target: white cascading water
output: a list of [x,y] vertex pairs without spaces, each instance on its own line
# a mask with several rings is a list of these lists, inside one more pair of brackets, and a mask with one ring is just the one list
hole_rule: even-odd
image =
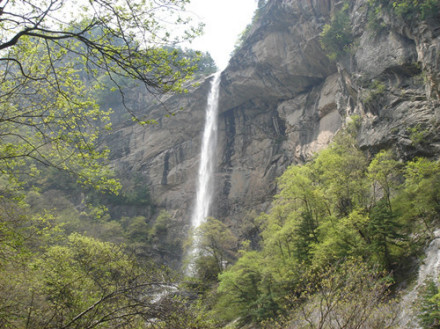
[[[206,110],[206,116],[204,130],[203,134],[197,185],[195,205],[191,220],[191,226],[193,230],[197,229],[208,217],[213,195],[213,178],[216,148],[217,138],[217,118],[220,83],[221,72],[217,72],[212,80],[211,89],[208,98]],[[187,271],[189,275],[193,274],[193,259],[198,253],[198,245],[199,243],[195,237],[193,244],[189,253],[190,261]]]
[[423,264],[420,266],[417,281],[414,287],[402,299],[401,305],[400,324],[402,328],[420,329],[421,328],[417,323],[417,311],[412,307],[418,296],[418,292],[425,283],[426,280],[431,278],[437,281],[440,273],[440,230],[436,230],[434,233],[434,239],[429,245],[425,252],[425,257]]

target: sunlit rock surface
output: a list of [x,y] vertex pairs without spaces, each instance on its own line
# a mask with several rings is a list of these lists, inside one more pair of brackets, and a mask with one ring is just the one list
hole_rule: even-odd
[[[335,62],[330,61],[321,49],[319,35],[333,12],[342,6],[343,1],[323,0],[271,0],[261,11],[260,16],[241,48],[237,51],[222,75],[219,113],[219,139],[215,177],[216,194],[211,214],[237,227],[241,225],[251,211],[256,213],[266,210],[276,190],[276,179],[289,165],[307,161],[314,153],[327,146],[337,131],[354,115],[360,116],[359,141],[363,149],[373,155],[380,148],[394,147],[401,158],[407,158],[417,155],[438,156],[440,148],[439,132],[440,112],[439,102],[440,62],[440,18],[409,27],[401,21],[384,17],[389,27],[377,32],[367,29],[367,0],[350,1],[350,16],[355,40],[352,52]],[[141,172],[156,204],[170,212],[174,217],[188,224],[193,205],[205,106],[209,88],[209,78],[186,94],[165,99],[163,105],[145,106],[151,118],[158,118],[159,124],[146,127],[127,125],[115,130],[110,143],[113,164],[123,170]],[[167,109],[178,112],[175,117],[162,118]]]

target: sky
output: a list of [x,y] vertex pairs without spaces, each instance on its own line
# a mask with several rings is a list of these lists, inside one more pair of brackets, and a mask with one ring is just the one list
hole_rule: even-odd
[[239,35],[251,21],[254,12],[257,6],[257,0],[191,0],[190,4],[186,9],[194,14],[196,18],[205,23],[205,31],[204,35],[195,39],[189,47],[198,50],[207,51],[211,54],[220,70],[226,67],[231,53],[237,40]]
[[[258,0],[190,0],[187,10],[195,23],[202,22],[205,24],[204,33],[201,37],[196,38],[190,45],[182,44],[182,46],[210,53],[220,70],[226,67],[235,44],[240,34],[251,21],[254,13],[257,7]],[[89,0],[72,0],[71,4],[81,3],[85,3]],[[68,12],[75,12],[76,4]]]

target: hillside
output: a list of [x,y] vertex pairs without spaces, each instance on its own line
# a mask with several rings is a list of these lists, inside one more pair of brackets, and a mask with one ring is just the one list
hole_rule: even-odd
[[[326,147],[336,132],[355,114],[362,118],[358,141],[361,148],[370,154],[375,154],[379,149],[393,147],[401,159],[409,159],[415,156],[437,157],[439,150],[438,122],[439,66],[439,23],[437,15],[426,20],[407,20],[384,10],[374,18],[379,27],[373,27],[371,12],[367,1],[353,1],[345,11],[346,19],[350,27],[350,47],[331,60],[320,44],[322,30],[334,14],[342,9],[344,1],[270,1],[261,9],[246,38],[222,74],[219,112],[219,145],[216,172],[216,198],[212,215],[235,226],[251,210],[258,212],[267,210],[276,189],[276,179],[289,165],[308,161],[314,153]],[[135,171],[143,176],[154,200],[181,221],[188,223],[193,201],[204,111],[210,82],[204,81],[187,95],[172,97],[164,102],[166,108],[178,114],[171,118],[161,117],[162,106],[153,107],[151,117],[158,119],[159,124],[150,127],[128,126],[115,130],[111,144],[113,164],[129,171]],[[422,139],[417,142],[412,139],[415,133]]]
[[[6,2],[0,10],[2,35],[10,41],[1,41],[0,127],[0,328],[21,328],[268,329],[436,329],[440,322],[439,260],[440,224],[440,0],[259,0],[253,20],[242,34],[225,71],[212,75],[215,65],[209,54],[175,48],[162,15],[176,18],[176,24],[188,25],[180,16],[188,0],[91,1],[76,9],[85,16],[62,23],[57,16],[72,3],[62,0],[43,2],[19,0]],[[198,27],[190,28],[181,41],[198,35]]]

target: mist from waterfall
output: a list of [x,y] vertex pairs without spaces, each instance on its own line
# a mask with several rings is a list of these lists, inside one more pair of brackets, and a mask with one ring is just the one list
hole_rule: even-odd
[[[221,72],[217,72],[214,77],[211,83],[211,89],[207,100],[205,124],[203,133],[197,185],[195,205],[191,220],[191,226],[193,231],[197,229],[208,217],[214,191],[213,186],[213,177],[216,151],[217,137],[217,118],[220,83]],[[191,275],[194,269],[193,258],[198,254],[199,242],[195,236],[193,242],[189,255],[191,262],[187,268],[187,273]]]

